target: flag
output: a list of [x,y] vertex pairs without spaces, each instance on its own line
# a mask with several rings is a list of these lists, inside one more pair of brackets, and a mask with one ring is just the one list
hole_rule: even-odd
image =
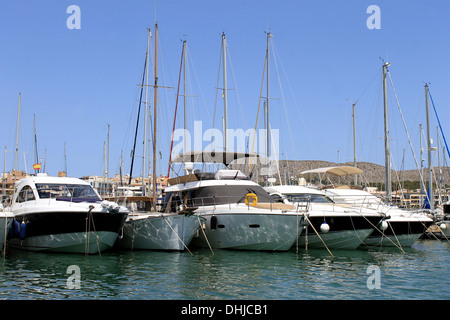
[[35,164],[34,163],[33,168],[34,170],[38,170],[41,169],[41,164],[39,163]]

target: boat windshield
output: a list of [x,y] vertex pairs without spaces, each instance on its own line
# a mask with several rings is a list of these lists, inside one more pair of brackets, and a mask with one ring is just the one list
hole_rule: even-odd
[[333,200],[332,200],[328,197],[324,195],[316,194],[284,194],[288,201],[295,203],[297,202],[301,202],[322,203],[333,203]]
[[90,185],[66,184],[35,184],[40,198],[43,199],[50,198],[58,200],[67,201],[79,202],[86,201],[91,202],[98,201],[102,201]]

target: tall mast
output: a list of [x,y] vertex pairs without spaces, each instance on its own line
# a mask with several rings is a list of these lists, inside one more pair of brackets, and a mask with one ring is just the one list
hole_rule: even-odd
[[[352,105],[353,126],[353,138],[354,156],[354,166],[356,169],[357,165],[356,140],[356,118],[355,109],[356,103],[355,101]],[[354,179],[354,183],[356,187],[357,184],[357,174],[355,174]]]
[[142,177],[142,195],[144,196],[146,195],[145,176],[147,162],[146,164],[147,157],[146,156],[147,151],[146,147],[147,137],[147,122],[149,121],[149,117],[148,94],[148,81],[149,53],[149,49],[151,34],[150,28],[147,28],[148,34],[147,48],[146,57],[146,69],[145,74],[146,72],[145,93],[145,109],[144,128],[143,151]]
[[[34,114],[34,130],[35,146],[35,164],[38,164],[39,162],[38,152],[37,141],[36,124],[36,117]],[[35,169],[35,173],[39,173],[39,169]]]
[[109,193],[110,182],[109,179],[109,154],[110,146],[109,142],[110,138],[110,124],[107,124],[108,131],[107,134],[107,147],[106,152],[107,150],[106,157],[106,181],[107,187],[106,192]]
[[[423,178],[423,161],[424,163],[423,154],[423,150],[424,150],[422,145],[423,129],[422,124],[419,124],[420,134],[419,133],[420,137],[420,173]],[[421,193],[426,193],[426,190],[424,190],[424,184],[422,183],[421,182],[420,187]]]
[[19,92],[18,110],[17,119],[16,138],[15,158],[15,162],[14,169],[15,170],[14,175],[14,180],[16,180],[17,168],[18,149],[19,139],[19,128],[20,118],[21,100],[21,93]]
[[[270,38],[272,37],[271,32],[267,33],[267,45],[266,50],[267,64],[266,73],[267,71],[266,82],[266,141],[266,149],[267,161],[269,161],[270,149],[270,130],[269,113],[270,115],[269,108],[269,87],[270,89],[269,82],[269,60],[270,52],[269,48],[270,44]],[[270,166],[269,162],[267,162],[268,166]]]
[[226,153],[228,147],[227,140],[227,130],[228,126],[227,115],[227,76],[226,55],[226,47],[227,47],[225,35],[226,34],[222,33],[222,39],[223,61],[223,89],[224,111],[223,129],[224,141],[224,150]]
[[157,129],[156,131],[157,117],[157,85],[158,81],[157,70],[157,38],[158,26],[156,22],[155,25],[155,64],[154,69],[155,67],[154,92],[154,112],[153,119],[154,123],[153,128],[153,202],[152,207],[153,205],[153,211],[156,211],[156,143],[156,135]]
[[187,101],[186,82],[186,40],[184,40],[183,43],[183,60],[184,85],[184,148],[184,152],[187,152],[187,143],[186,139],[187,123]]
[[387,67],[391,64],[387,61],[383,66],[383,82],[384,104],[384,124],[385,138],[384,136],[385,142],[385,181],[386,199],[388,203],[391,203],[392,193],[390,163],[390,156],[389,139],[388,116],[387,92],[387,77],[386,79]]
[[432,177],[432,172],[431,161],[432,163],[431,154],[432,148],[431,144],[430,131],[429,107],[428,94],[428,84],[425,84],[425,102],[426,110],[427,132],[427,143],[428,165],[428,180],[429,198],[428,200],[430,205],[430,209],[434,209],[434,200],[433,185],[432,181],[433,175]]

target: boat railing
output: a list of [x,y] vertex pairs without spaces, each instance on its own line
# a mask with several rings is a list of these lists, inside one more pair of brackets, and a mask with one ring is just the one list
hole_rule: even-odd
[[217,210],[217,206],[227,206],[229,210],[233,209],[236,204],[244,204],[249,210],[253,207],[272,210],[295,210],[294,206],[293,206],[278,202],[269,202],[265,200],[261,203],[257,198],[249,197],[246,202],[246,197],[245,195],[241,197],[237,196],[215,196],[197,197],[190,199],[172,199],[163,204],[162,211],[177,212],[187,210],[200,209],[198,208],[204,209],[207,207],[213,207],[213,210]]
[[329,198],[333,200],[337,204],[343,204],[350,205],[356,208],[361,208],[359,209],[368,208],[374,209],[380,211],[388,205],[381,200],[372,195],[329,195]]

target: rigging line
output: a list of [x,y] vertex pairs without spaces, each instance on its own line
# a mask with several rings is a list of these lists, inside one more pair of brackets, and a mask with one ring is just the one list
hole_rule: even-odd
[[214,104],[213,118],[212,121],[212,129],[216,128],[215,127],[215,123],[216,111],[217,103],[219,88],[220,75],[221,65],[222,56],[223,46],[223,41],[221,44],[221,47],[219,55],[219,65],[217,77],[216,88],[216,92]]
[[140,115],[141,106],[142,100],[143,90],[145,78],[147,61],[147,53],[146,51],[146,56],[144,64],[144,70],[142,78],[141,89],[139,103],[137,120],[133,147],[131,156],[132,158],[131,164],[129,181],[128,185],[132,184],[131,183],[133,170],[135,153],[136,149],[136,145],[138,130]]
[[[280,74],[278,66],[277,59],[275,58],[274,61],[277,73],[279,85],[283,103],[284,110],[285,112],[286,120],[290,137],[292,150],[295,150],[295,145],[294,147],[293,141],[294,141],[290,124],[290,122],[287,116],[286,102],[284,92],[282,87]],[[275,52],[275,44],[273,39],[272,42],[272,50],[274,57],[279,56],[274,53],[278,53],[278,51]],[[281,182],[281,177],[280,180]]]
[[[254,152],[254,148],[256,136],[256,133],[258,121],[260,107],[262,96],[262,92],[264,83],[265,67],[266,69],[267,59],[267,53],[266,51],[264,65],[263,69],[263,73],[260,92],[258,104],[255,127],[253,140],[252,147],[252,153]],[[252,160],[250,157],[249,162],[249,171],[251,171],[252,164]]]
[[[180,87],[181,77],[183,62],[184,54],[184,50],[182,50],[180,68],[179,75],[177,92],[176,99],[175,110],[173,126],[171,140],[171,144],[169,156],[169,162],[167,178],[168,177],[170,176],[170,163],[172,159],[172,155],[173,141],[175,128],[176,122],[177,111],[178,105],[179,91]],[[183,151],[186,152],[186,150]]]
[[[393,85],[393,84],[389,69],[387,69],[387,73],[389,76],[390,81],[394,94],[403,124],[408,138],[408,140],[415,163],[417,168],[420,168],[417,162],[417,160],[411,141],[406,125],[401,109],[399,103],[395,89]],[[424,188],[424,190],[426,190],[422,174],[419,169],[418,169],[420,180]],[[428,199],[428,194],[426,196]]]
[[247,126],[245,122],[246,117],[242,114],[242,106],[241,101],[237,87],[237,83],[234,71],[229,50],[227,50],[227,54],[230,67],[234,85],[235,85],[236,94],[237,102],[239,106],[239,108],[238,108],[241,114],[241,118],[243,119],[244,123],[244,128],[248,127]]
[[[188,58],[188,62],[186,65],[187,68],[189,68],[188,76],[189,76],[190,70],[190,66],[192,66],[192,72],[195,77],[196,82],[198,88],[200,92],[201,99],[203,103],[204,107],[202,111],[206,110],[210,123],[212,120],[210,112],[209,113],[210,108],[206,107],[207,105],[200,83],[198,75],[196,71],[196,69],[189,50],[188,44],[186,44],[186,57]],[[194,104],[193,102],[192,100],[192,104]],[[188,84],[189,86],[189,81]]]
[[392,225],[389,221],[387,221],[388,225],[389,225],[396,240],[399,246],[399,247],[403,253],[405,253],[402,248],[401,245],[400,241],[396,235],[396,234]]
[[319,233],[318,233],[313,225],[309,219],[307,214],[304,215],[304,216],[309,224],[310,224],[314,231],[321,241],[331,256],[334,257],[334,256],[331,252],[322,238]]
[[[396,167],[394,159],[391,158],[392,166],[393,164],[395,174],[396,182],[396,183],[398,187],[401,191],[402,200],[403,198],[404,200],[404,196],[405,196],[403,191],[403,187],[400,181],[400,179],[397,168]],[[398,191],[397,189],[397,193],[398,195]]]
[[[303,117],[299,107],[295,96],[293,92],[292,86],[287,76],[286,77],[288,87],[293,99],[296,110],[303,124],[303,127],[306,128],[306,125]],[[306,129],[305,132],[308,138],[309,143],[312,149],[314,149],[314,145],[312,143],[311,137],[308,131]],[[273,39],[272,38],[273,49],[274,55],[275,57],[275,53],[275,49],[277,53],[276,57],[277,55],[279,58],[278,50]],[[285,76],[287,73],[284,66],[282,61],[280,60],[281,69]],[[275,58],[275,63],[277,66],[277,62]],[[277,67],[277,73],[278,71],[278,65]]]
[[379,68],[378,70],[372,79],[355,102],[356,103],[360,102],[359,101],[367,90],[371,85],[375,79],[377,79],[379,76],[380,71],[381,73],[382,68]]
[[169,227],[174,233],[178,239],[189,253],[190,253],[192,257],[193,256],[192,252],[191,252],[179,236],[176,232],[172,227],[165,217],[162,215],[163,220],[166,222]]
[[450,151],[447,144],[443,130],[438,116],[437,113],[433,100],[433,99],[429,90],[428,91],[429,95],[431,100],[436,117],[438,122],[443,139],[446,147],[447,152],[450,159]]
[[204,237],[207,243],[209,248],[212,253],[213,256],[214,254],[214,252],[209,242],[205,232],[202,224],[201,223],[199,215],[197,214],[198,221]]

